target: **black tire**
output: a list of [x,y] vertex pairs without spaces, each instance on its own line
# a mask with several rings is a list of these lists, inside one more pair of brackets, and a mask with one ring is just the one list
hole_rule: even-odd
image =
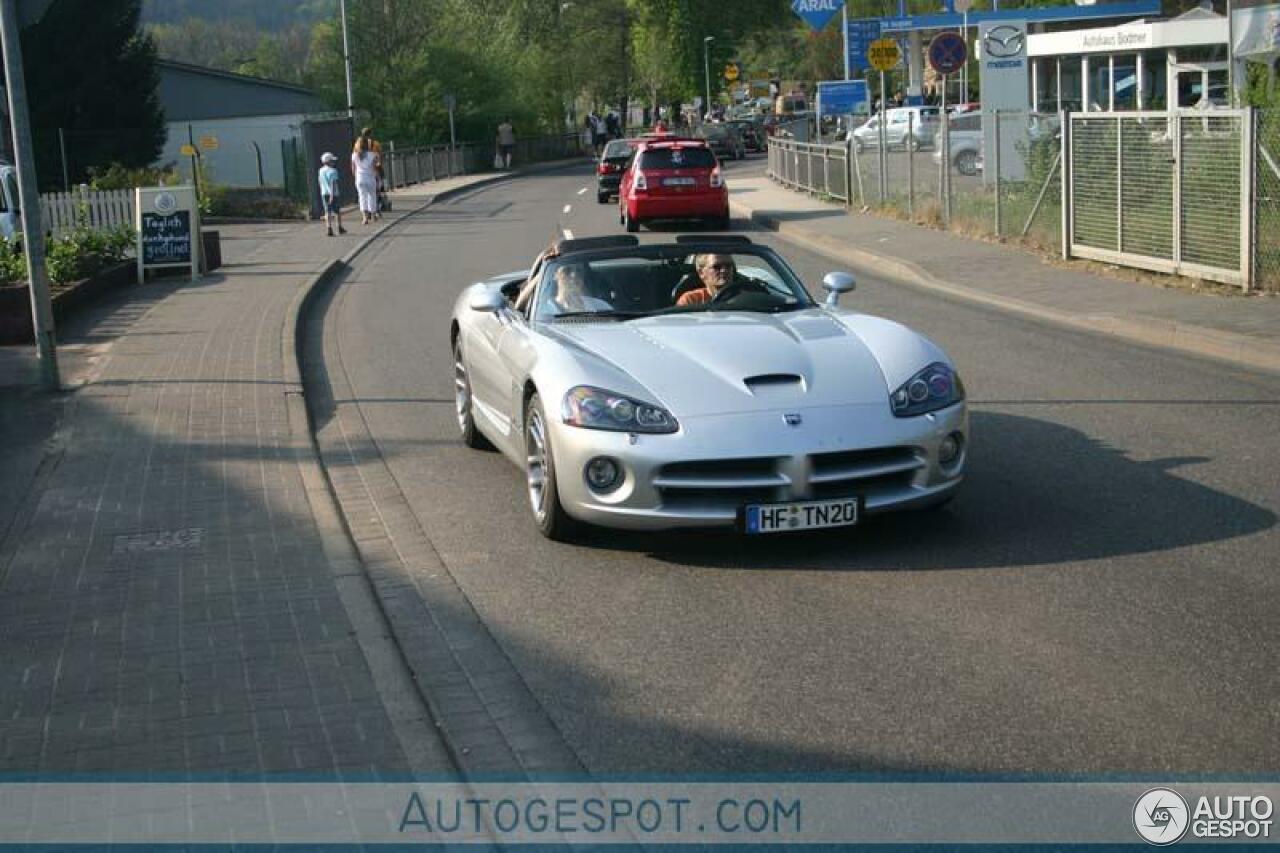
[[623,209],[623,223],[627,232],[632,233],[638,232],[640,224],[638,220],[631,217],[625,207]]
[[454,344],[455,382],[455,412],[460,438],[467,447],[474,449],[489,449],[493,446],[478,429],[475,423],[469,374],[462,356],[461,336]]
[[962,175],[969,177],[976,176],[978,172],[977,165],[977,157],[976,152],[970,151],[963,151],[954,156],[955,169]]
[[598,191],[597,196],[597,200],[599,204],[607,204],[612,196],[608,192],[604,192]]
[[718,231],[726,231],[730,229],[730,217],[726,215],[711,219],[710,222],[712,229]]
[[556,467],[546,418],[539,395],[535,393],[527,403],[525,415],[526,479],[528,496],[535,523],[542,535],[554,541],[569,541],[576,529],[576,523],[564,510],[559,500]]

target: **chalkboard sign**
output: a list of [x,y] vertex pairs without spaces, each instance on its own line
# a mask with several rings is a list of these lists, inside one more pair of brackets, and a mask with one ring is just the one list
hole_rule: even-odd
[[186,265],[191,263],[192,235],[190,212],[186,210],[176,210],[167,214],[144,211],[141,215],[141,227],[142,261],[147,266],[170,265]]
[[200,218],[194,186],[176,186],[172,187],[140,187],[135,190],[137,249],[137,278],[140,283],[145,281],[146,269],[190,267],[192,280],[198,278],[201,265],[201,247],[197,241],[201,232]]

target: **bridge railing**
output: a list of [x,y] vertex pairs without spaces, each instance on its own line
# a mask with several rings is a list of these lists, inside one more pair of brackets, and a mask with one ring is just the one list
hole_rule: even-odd
[[[397,148],[391,142],[383,153],[385,178],[390,187],[397,188],[464,175],[498,171],[496,158],[499,152],[496,141],[482,143],[470,142],[460,143],[455,146],[439,145]],[[579,134],[567,133],[517,139],[511,158],[511,168],[530,164],[584,156],[591,152],[584,144]]]

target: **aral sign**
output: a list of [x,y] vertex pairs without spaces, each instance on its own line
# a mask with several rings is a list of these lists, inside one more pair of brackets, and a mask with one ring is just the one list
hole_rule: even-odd
[[845,0],[793,0],[791,6],[793,12],[800,17],[816,31],[824,29],[833,17],[843,9]]

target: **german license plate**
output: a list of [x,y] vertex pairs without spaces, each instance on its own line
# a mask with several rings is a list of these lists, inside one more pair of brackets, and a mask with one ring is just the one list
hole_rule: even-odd
[[858,522],[859,506],[857,498],[842,498],[830,500],[758,505],[750,505],[744,508],[744,526],[747,534],[763,534],[854,525]]
[[669,178],[665,178],[663,182],[665,186],[692,186],[696,184],[696,180],[691,177],[673,177]]

